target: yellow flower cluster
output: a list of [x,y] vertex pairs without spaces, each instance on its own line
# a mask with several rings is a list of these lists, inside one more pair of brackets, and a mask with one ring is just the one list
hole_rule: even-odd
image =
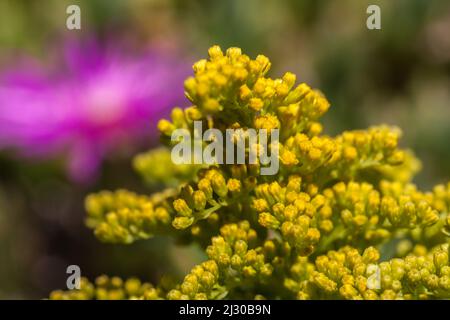
[[412,162],[416,159],[411,154],[397,148],[400,133],[398,129],[382,126],[371,128],[367,130],[348,131],[334,138],[326,136],[310,136],[306,133],[296,133],[285,140],[281,147],[280,158],[281,162],[287,169],[289,173],[295,173],[305,175],[315,174],[315,184],[325,185],[332,180],[343,180],[362,179],[366,176],[375,175],[381,178],[390,179],[389,174],[396,176],[388,169],[403,164],[406,158],[412,163],[402,168],[403,181],[408,182],[412,175],[417,169],[417,163]]
[[238,280],[243,281],[247,278],[261,277],[261,280],[270,276],[272,272],[272,266],[265,262],[265,257],[260,248],[254,248],[258,238],[256,231],[250,228],[249,222],[244,220],[237,224],[227,224],[222,227],[220,231],[220,236],[212,237],[212,244],[207,248],[206,252],[210,259],[215,260],[221,269],[225,269],[232,268],[228,271],[234,272],[240,275]]
[[151,185],[160,184],[168,186],[177,186],[181,183],[189,181],[194,178],[196,173],[200,166],[198,165],[180,164],[176,165],[171,160],[171,156],[170,151],[166,148],[157,148],[152,150],[139,154],[133,159],[133,166],[136,172],[141,175],[146,182]]
[[191,299],[200,300],[215,299],[220,297],[224,292],[224,288],[218,284],[219,274],[219,269],[215,261],[210,260],[194,267],[191,271],[184,279],[182,283],[167,294],[167,299],[172,300],[186,300]]
[[417,299],[450,298],[450,290],[449,245],[445,244],[437,247],[427,252],[426,248],[419,246],[412,253],[403,258],[395,258],[379,263],[380,255],[378,250],[373,247],[367,247],[361,255],[357,249],[347,246],[343,247],[336,251],[332,250],[325,255],[317,257],[314,263],[310,263],[304,258],[298,258],[297,262],[290,268],[291,276],[285,280],[285,287],[296,293],[298,299],[350,299],[355,300],[366,299],[370,300],[379,299],[389,300],[398,299]]
[[329,108],[329,104],[322,94],[303,83],[295,87],[296,76],[288,71],[281,79],[273,79],[264,77],[271,65],[267,57],[260,55],[253,60],[238,48],[229,48],[224,55],[219,46],[214,46],[209,49],[209,60],[203,59],[194,64],[193,68],[195,76],[187,79],[185,83],[186,96],[194,105],[184,110],[177,108],[173,109],[170,121],[164,119],[159,122],[158,127],[164,137],[170,137],[173,131],[178,128],[192,129],[192,121],[197,120],[205,121],[209,127],[222,128],[234,126],[256,128],[280,128],[282,136],[287,137],[294,133],[301,132],[320,133],[321,125],[316,122]]
[[273,266],[269,261],[273,254],[275,247],[271,241],[267,241],[263,246],[257,246],[259,238],[255,230],[251,229],[249,222],[245,220],[238,223],[232,223],[223,225],[220,230],[220,236],[213,237],[211,245],[207,247],[206,252],[210,260],[209,260],[194,268],[185,278],[181,285],[169,292],[167,296],[168,299],[218,299],[230,294],[231,289],[244,285],[250,287],[256,285],[269,284],[273,270]]
[[209,49],[209,57],[194,64],[194,76],[185,81],[185,93],[193,105],[185,109],[173,108],[170,121],[162,119],[158,125],[164,145],[172,147],[171,133],[179,127],[193,133],[195,121],[201,121],[204,128],[215,128],[224,133],[226,129],[279,129],[279,172],[271,176],[259,175],[259,164],[176,165],[171,162],[168,150],[159,150],[139,155],[134,159],[134,168],[148,181],[173,187],[153,196],[142,196],[123,190],[90,195],[86,200],[87,222],[101,241],[126,244],[158,234],[167,235],[198,244],[205,250],[208,260],[193,268],[181,283],[155,287],[135,281],[122,283],[115,278],[97,281],[95,285],[83,280],[81,290],[51,293],[53,299],[103,298],[172,299],[222,299],[226,298],[313,299],[429,299],[450,298],[449,240],[450,236],[450,184],[436,186],[431,192],[421,192],[411,181],[421,164],[411,151],[399,149],[400,129],[383,126],[345,132],[335,137],[324,135],[320,117],[329,109],[329,103],[321,93],[305,84],[295,85],[296,76],[289,72],[277,79],[267,77],[271,62],[263,55],[252,59],[237,48],[230,48],[224,53],[217,45]]
[[299,255],[308,255],[312,253],[317,245],[325,246],[321,242],[322,237],[326,247],[333,242],[346,243],[379,243],[390,238],[393,232],[397,232],[403,229],[423,228],[437,223],[441,220],[438,212],[431,206],[429,201],[425,200],[425,195],[417,191],[413,192],[401,192],[397,194],[392,194],[386,191],[393,183],[384,180],[380,187],[386,194],[375,189],[373,185],[366,183],[349,182],[349,183],[340,182],[316,194],[317,188],[313,185],[309,184],[302,189],[302,181],[300,176],[290,176],[287,185],[283,187],[277,182],[267,183],[259,185],[255,188],[255,197],[253,201],[253,208],[259,215],[259,223],[264,227],[281,231],[282,236],[293,246],[299,249]]
[[331,215],[331,211],[329,214],[322,210],[324,214],[322,220],[319,216],[319,212],[323,203],[324,197],[320,195],[312,195],[301,191],[301,177],[297,176],[290,176],[288,184],[282,188],[278,182],[266,183],[259,185],[255,188],[255,194],[256,198],[253,201],[253,207],[259,214],[258,220],[261,225],[267,228],[279,230],[284,239],[294,247],[298,249],[300,255],[307,255],[312,253],[321,236],[319,229],[319,225],[324,228],[325,233],[330,231],[333,227],[332,221],[328,219]]
[[171,222],[171,217],[167,208],[162,204],[155,205],[159,201],[154,201],[149,197],[137,194],[124,190],[119,190],[113,193],[106,191],[90,195],[86,199],[85,206],[88,214],[87,225],[94,229],[95,235],[101,240],[105,242],[118,243],[130,243],[138,239],[146,239],[157,233],[162,233],[167,232]]
[[173,201],[173,207],[176,213],[176,216],[173,222],[173,226],[177,229],[184,229],[190,226],[196,221],[208,218],[211,214],[223,206],[227,204],[227,200],[241,192],[241,185],[240,181],[232,178],[227,180],[224,175],[220,170],[214,168],[199,172],[198,176],[199,180],[196,186],[186,185],[182,190],[179,197]]
[[94,299],[99,300],[112,300],[135,299],[139,299],[152,300],[159,299],[160,291],[148,283],[142,283],[138,278],[130,278],[125,281],[118,277],[109,277],[104,275],[97,277],[94,284],[90,282],[85,278],[80,278],[80,289],[76,289],[68,291],[61,291],[59,290],[51,292],[50,299],[55,300],[90,300]]
[[303,133],[298,133],[287,139],[281,149],[280,159],[282,164],[290,168],[290,171],[303,174],[310,174],[317,170],[320,167],[332,165],[334,163],[340,158],[338,151],[338,147],[332,139],[327,137],[321,137],[315,136],[311,138]]
[[447,185],[443,185],[443,184],[438,185],[433,188],[432,197],[432,202],[435,209],[440,211],[449,213],[450,211],[450,181]]

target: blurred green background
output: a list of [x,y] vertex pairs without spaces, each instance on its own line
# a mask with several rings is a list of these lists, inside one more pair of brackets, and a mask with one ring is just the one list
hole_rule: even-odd
[[[323,91],[333,106],[324,118],[326,134],[335,134],[348,129],[356,129],[383,123],[400,126],[404,134],[402,144],[413,149],[422,161],[423,169],[414,181],[423,189],[450,179],[450,2],[445,0],[312,0],[308,1],[292,0],[200,0],[91,0],[87,1],[45,0],[0,0],[0,69],[10,65],[16,56],[24,53],[45,58],[49,48],[65,37],[80,33],[111,40],[124,39],[141,46],[153,43],[180,52],[194,61],[203,58],[211,45],[218,44],[223,47],[238,46],[251,56],[263,53],[271,59],[273,67],[270,74],[278,77],[288,70],[296,73],[299,80]],[[168,271],[180,276],[202,257],[194,248],[177,248],[167,239],[154,239],[127,247],[100,244],[84,226],[83,198],[87,193],[101,189],[129,188],[136,191],[147,192],[133,172],[128,157],[113,157],[107,159],[97,180],[88,185],[78,185],[67,180],[58,161],[33,161],[24,159],[10,152],[0,152],[0,298],[43,298],[50,290],[65,287],[66,267],[70,264],[79,264],[84,275],[93,277],[103,273],[126,276],[140,276],[145,280],[155,281]],[[79,4],[82,14],[82,31],[68,31],[65,26],[68,4]],[[375,3],[381,7],[381,30],[366,29],[367,6]]]

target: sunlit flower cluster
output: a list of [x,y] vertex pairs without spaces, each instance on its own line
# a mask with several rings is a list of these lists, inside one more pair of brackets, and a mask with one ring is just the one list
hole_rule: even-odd
[[[135,157],[134,166],[147,182],[165,184],[168,188],[154,195],[139,195],[123,190],[90,195],[86,201],[87,223],[102,242],[129,243],[156,235],[172,236],[184,243],[195,243],[205,250],[208,260],[195,267],[179,284],[150,286],[133,280],[132,284],[106,284],[89,284],[84,280],[81,292],[54,292],[50,297],[60,299],[109,297],[155,299],[435,299],[450,297],[449,237],[450,231],[450,185],[438,185],[430,192],[422,192],[410,181],[421,165],[411,151],[399,148],[400,129],[383,126],[345,132],[335,137],[324,134],[320,118],[330,107],[324,95],[303,83],[295,86],[296,76],[288,72],[279,79],[266,77],[271,62],[262,54],[252,59],[234,47],[224,52],[216,45],[209,49],[209,57],[194,64],[194,76],[185,80],[185,93],[192,105],[185,109],[174,108],[170,120],[161,120],[158,126],[167,149],[155,150]],[[174,165],[170,160],[171,134],[176,129],[183,128],[193,132],[193,121],[202,121],[204,127],[220,129],[280,129],[279,149],[280,169],[277,175],[260,175],[260,164]]]

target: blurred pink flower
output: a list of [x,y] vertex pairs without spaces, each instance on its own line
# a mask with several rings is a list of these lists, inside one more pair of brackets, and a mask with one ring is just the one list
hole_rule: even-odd
[[33,63],[31,59],[0,76],[0,149],[12,148],[27,156],[52,157],[63,154],[67,162],[69,174],[74,180],[85,181],[95,176],[103,158],[109,153],[136,144],[146,138],[150,138],[158,118],[164,115],[173,106],[183,104],[185,100],[183,96],[183,81],[190,68],[174,56],[155,51],[138,55],[128,55],[113,47],[104,48],[94,41],[86,42],[69,42],[65,44],[60,65],[56,65],[57,72],[52,72],[41,63]]

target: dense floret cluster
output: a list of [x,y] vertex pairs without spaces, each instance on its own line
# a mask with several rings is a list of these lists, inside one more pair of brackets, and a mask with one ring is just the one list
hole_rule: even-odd
[[[329,103],[320,92],[303,83],[295,86],[296,76],[288,72],[277,80],[265,76],[270,67],[270,60],[261,54],[253,60],[236,48],[229,48],[225,53],[216,45],[209,49],[209,57],[194,64],[194,76],[185,80],[185,93],[193,106],[183,109],[173,108],[171,120],[161,120],[158,125],[165,148],[150,151],[135,158],[134,166],[147,182],[167,185],[167,189],[152,195],[138,195],[130,191],[102,192],[88,196],[86,200],[87,224],[102,242],[127,244],[157,235],[171,236],[183,243],[195,243],[205,250],[208,259],[191,270],[180,284],[151,286],[136,279],[123,280],[102,276],[92,283],[83,278],[81,289],[67,292],[55,291],[49,296],[54,299],[374,299],[450,299],[449,235],[450,231],[450,184],[437,186],[430,192],[419,191],[411,181],[421,164],[410,151],[399,148],[400,129],[384,126],[346,132],[334,137],[323,134],[319,118],[329,109]],[[193,121],[201,121],[206,128],[229,129],[279,129],[279,172],[275,175],[260,175],[261,164],[174,165],[170,160],[171,136],[175,129],[194,130]]]

